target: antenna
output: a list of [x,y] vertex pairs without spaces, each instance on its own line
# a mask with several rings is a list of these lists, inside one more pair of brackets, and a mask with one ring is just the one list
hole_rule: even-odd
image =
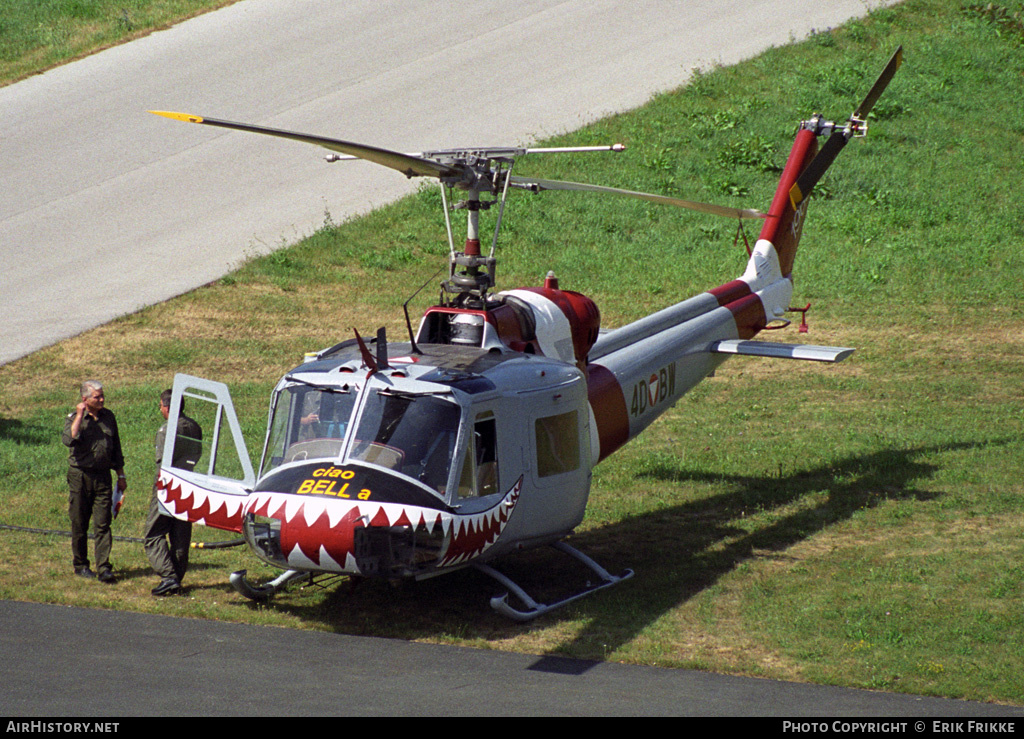
[[411,324],[408,308],[409,303],[429,284],[445,269],[443,267],[439,269],[412,294],[403,304],[403,310],[406,322],[412,352],[418,354],[422,353],[419,349],[416,343]]
[[388,350],[385,326],[378,329],[376,337],[377,347],[377,365],[380,370],[390,369],[388,361]]

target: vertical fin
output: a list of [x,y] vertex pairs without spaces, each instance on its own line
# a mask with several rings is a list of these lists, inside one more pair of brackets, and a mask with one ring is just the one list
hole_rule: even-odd
[[803,217],[806,210],[807,200],[803,199],[795,207],[790,198],[790,191],[799,176],[817,153],[817,140],[813,131],[802,128],[797,135],[782,174],[765,223],[759,237],[772,243],[778,253],[782,275],[787,277],[791,275],[796,252],[802,231]]

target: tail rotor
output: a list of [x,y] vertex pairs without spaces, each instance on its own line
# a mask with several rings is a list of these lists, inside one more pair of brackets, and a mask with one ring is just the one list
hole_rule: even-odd
[[802,124],[802,128],[813,131],[815,136],[830,132],[830,136],[818,153],[800,175],[790,190],[789,194],[791,203],[794,209],[806,198],[850,139],[866,135],[868,115],[894,76],[902,62],[902,45],[896,50],[866,96],[843,126],[824,120],[819,114]]

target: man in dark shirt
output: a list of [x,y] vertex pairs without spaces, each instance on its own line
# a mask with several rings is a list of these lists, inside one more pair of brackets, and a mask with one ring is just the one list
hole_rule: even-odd
[[[145,526],[144,549],[155,572],[161,577],[161,582],[150,592],[157,597],[180,592],[182,580],[187,569],[192,524],[164,514],[160,507],[155,483]],[[193,470],[202,453],[202,432],[198,423],[184,414],[182,407],[177,420],[171,467],[187,470]],[[167,430],[166,421],[158,430],[155,439],[155,455],[158,476],[161,465]],[[160,394],[160,411],[165,420],[169,417],[172,392],[169,388]]]
[[94,521],[95,555],[99,581],[110,584],[116,581],[109,559],[112,541],[111,529],[113,489],[111,471],[117,471],[117,490],[123,494],[127,487],[121,443],[114,414],[106,408],[102,384],[91,379],[81,385],[81,399],[74,412],[67,416],[61,441],[70,448],[68,478],[69,490],[69,516],[71,521],[73,566],[75,574],[89,578],[98,576],[90,569],[88,554],[88,531],[90,519]]

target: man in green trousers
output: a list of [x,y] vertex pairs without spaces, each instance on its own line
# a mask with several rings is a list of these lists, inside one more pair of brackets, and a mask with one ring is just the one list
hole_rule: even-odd
[[128,486],[124,472],[124,459],[116,419],[113,413],[105,407],[105,396],[101,382],[89,379],[80,386],[81,399],[74,412],[67,416],[61,441],[69,448],[69,468],[67,477],[69,486],[69,516],[71,521],[73,566],[75,574],[87,578],[98,577],[91,568],[88,556],[88,533],[90,518],[94,525],[96,566],[99,580],[110,585],[116,581],[110,562],[112,539],[111,529],[113,497],[112,471],[117,473],[117,491],[122,495]]

